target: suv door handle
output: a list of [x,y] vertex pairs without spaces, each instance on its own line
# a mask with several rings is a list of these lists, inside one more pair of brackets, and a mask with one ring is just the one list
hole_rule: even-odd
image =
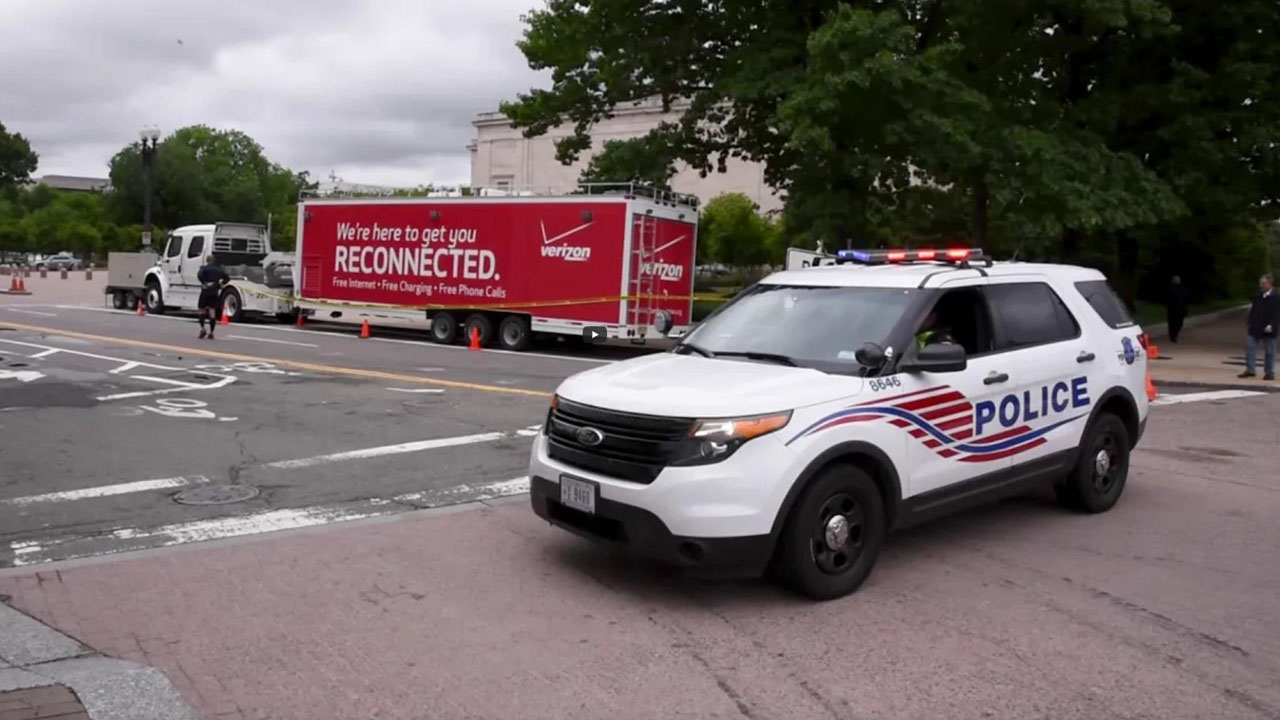
[[1094,353],[1090,352],[1081,352],[1077,357],[1077,362],[1081,363],[1094,361],[1095,357]]
[[992,372],[983,379],[984,384],[989,385],[1006,382],[1009,378],[1008,373],[998,373]]

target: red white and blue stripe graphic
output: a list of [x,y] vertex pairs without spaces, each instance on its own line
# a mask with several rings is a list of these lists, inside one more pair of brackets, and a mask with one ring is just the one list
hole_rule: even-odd
[[960,392],[946,385],[904,394],[871,400],[830,414],[811,424],[788,441],[789,445],[805,437],[836,427],[852,423],[886,420],[894,426],[902,429],[944,458],[955,458],[961,462],[989,462],[1016,455],[1045,444],[1045,434],[1084,416],[1079,414],[1035,429],[1024,424],[974,439],[974,405]]

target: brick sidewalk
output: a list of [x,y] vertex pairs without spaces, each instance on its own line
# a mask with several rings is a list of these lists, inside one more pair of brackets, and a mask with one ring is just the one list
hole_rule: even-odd
[[60,685],[0,692],[0,720],[32,720],[38,718],[42,720],[89,720],[89,716],[80,701],[68,687]]

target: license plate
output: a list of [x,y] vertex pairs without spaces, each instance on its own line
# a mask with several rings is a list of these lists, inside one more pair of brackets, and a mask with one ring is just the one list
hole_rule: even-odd
[[595,514],[597,486],[593,483],[561,475],[560,482],[560,502],[564,506],[590,514]]

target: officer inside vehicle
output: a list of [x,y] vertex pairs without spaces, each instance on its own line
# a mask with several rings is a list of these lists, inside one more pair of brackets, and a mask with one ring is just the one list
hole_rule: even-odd
[[915,337],[918,348],[923,348],[929,345],[941,343],[956,343],[948,329],[939,325],[936,308],[928,315]]

